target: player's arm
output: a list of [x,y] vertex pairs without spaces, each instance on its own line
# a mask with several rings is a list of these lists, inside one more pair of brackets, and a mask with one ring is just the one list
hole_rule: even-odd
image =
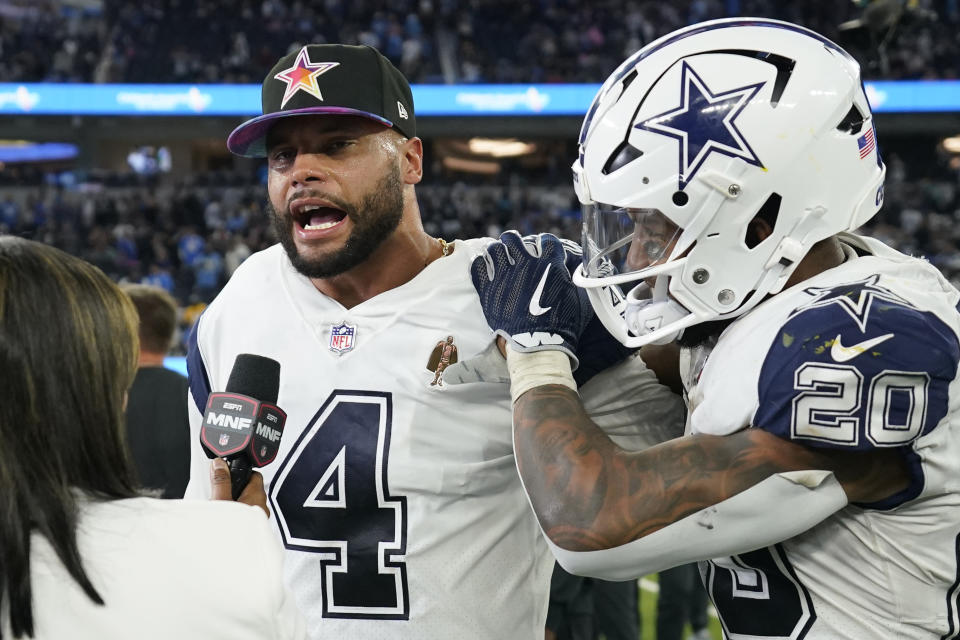
[[547,536],[555,544],[570,551],[589,551],[620,546],[660,530],[684,518],[718,504],[779,473],[809,470],[830,471],[836,476],[848,502],[878,502],[906,487],[908,480],[899,452],[890,449],[866,452],[819,450],[793,443],[758,429],[749,429],[725,436],[696,435],[675,439],[640,452],[627,452],[617,447],[588,417],[576,392],[560,384],[534,387],[518,398],[514,406],[514,439],[518,464],[530,501]]
[[613,580],[626,580],[689,562],[747,552],[788,539],[813,527],[851,502],[877,502],[904,490],[910,481],[898,451],[891,449],[867,451],[825,451],[790,442],[760,429],[746,429],[727,436],[697,435],[678,438],[634,454],[618,448],[587,417],[577,394],[565,385],[533,385],[517,397],[514,406],[515,452],[525,489],[555,557],[568,572]]
[[584,413],[567,355],[573,354],[591,315],[583,313],[584,297],[559,263],[559,250],[553,240],[541,240],[539,251],[531,251],[510,234],[506,234],[473,263],[472,274],[489,326],[508,342],[507,359],[514,407],[515,449],[526,491],[557,558],[568,571],[623,580],[695,560],[741,553],[787,539],[811,528],[853,500],[868,502],[894,493],[907,482],[897,455],[888,451],[821,453],[753,429],[725,437],[698,436],[674,440],[640,453],[629,454],[615,446]]
[[675,342],[664,345],[653,344],[644,346],[640,350],[640,355],[646,365],[656,376],[660,383],[680,395],[683,391],[683,386],[679,369],[679,346]]

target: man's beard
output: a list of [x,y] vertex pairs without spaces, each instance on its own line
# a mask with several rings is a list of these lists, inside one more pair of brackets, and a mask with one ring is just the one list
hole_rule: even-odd
[[346,272],[364,262],[398,226],[403,214],[403,189],[398,168],[394,168],[355,206],[343,200],[321,192],[300,192],[297,197],[321,197],[340,208],[353,223],[353,228],[343,247],[320,257],[307,258],[299,254],[293,235],[293,221],[288,208],[283,216],[271,204],[268,205],[274,231],[295,269],[308,278],[329,278]]

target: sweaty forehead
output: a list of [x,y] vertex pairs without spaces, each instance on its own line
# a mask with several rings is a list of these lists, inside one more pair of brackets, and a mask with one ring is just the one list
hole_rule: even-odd
[[271,127],[266,137],[266,144],[267,148],[283,142],[287,142],[298,139],[307,139],[330,135],[362,136],[381,133],[390,130],[378,123],[363,117],[347,115],[301,115],[282,118]]

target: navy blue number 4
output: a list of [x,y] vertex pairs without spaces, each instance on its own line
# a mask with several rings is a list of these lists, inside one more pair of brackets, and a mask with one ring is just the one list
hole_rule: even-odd
[[322,609],[324,617],[390,619],[409,619],[409,598],[405,563],[407,514],[406,497],[390,495],[387,475],[392,421],[392,397],[389,393],[335,390],[327,399],[280,467],[271,485],[270,499],[286,548],[317,553],[322,574]]

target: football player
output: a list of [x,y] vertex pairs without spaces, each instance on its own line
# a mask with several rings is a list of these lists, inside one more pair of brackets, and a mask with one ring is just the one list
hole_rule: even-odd
[[[338,45],[307,45],[282,58],[263,81],[263,114],[239,126],[227,141],[234,154],[266,158],[274,228],[281,243],[246,259],[198,322],[188,355],[192,431],[198,436],[208,393],[225,388],[238,353],[269,356],[282,364],[278,404],[288,415],[276,462],[262,469],[273,523],[286,549],[286,580],[306,618],[310,637],[397,640],[543,638],[552,559],[523,493],[513,458],[510,399],[506,385],[469,383],[447,386],[447,363],[482,352],[491,339],[470,274],[471,263],[491,239],[446,242],[423,231],[414,187],[422,178],[422,142],[417,138],[412,94],[405,78],[374,48]],[[645,391],[619,397],[625,411],[613,430],[633,429],[625,415],[646,412],[653,395],[666,423],[682,428],[682,400],[663,391],[636,357],[623,364],[646,382]],[[209,463],[199,446],[194,447],[188,497],[204,497]],[[579,248],[570,247],[565,256],[579,264]],[[586,384],[606,389],[602,373]],[[431,368],[426,366],[439,343],[444,345]]]
[[490,326],[504,338],[514,400],[515,448],[526,492],[559,561],[571,572],[623,580],[696,560],[729,639],[957,638],[960,633],[958,555],[960,551],[960,426],[958,384],[960,295],[932,265],[852,232],[873,216],[882,205],[884,172],[858,64],[835,43],[800,26],[764,19],[731,19],[693,25],[654,41],[627,60],[607,79],[585,117],[573,173],[584,210],[583,263],[574,276],[611,332],[632,347],[679,340],[689,401],[688,435],[634,454],[615,447],[582,410],[562,347],[574,352],[583,329],[577,314],[541,313],[497,304],[504,291],[536,297],[537,308],[575,309],[580,297],[555,245],[532,254],[508,235],[474,263],[474,278]]

